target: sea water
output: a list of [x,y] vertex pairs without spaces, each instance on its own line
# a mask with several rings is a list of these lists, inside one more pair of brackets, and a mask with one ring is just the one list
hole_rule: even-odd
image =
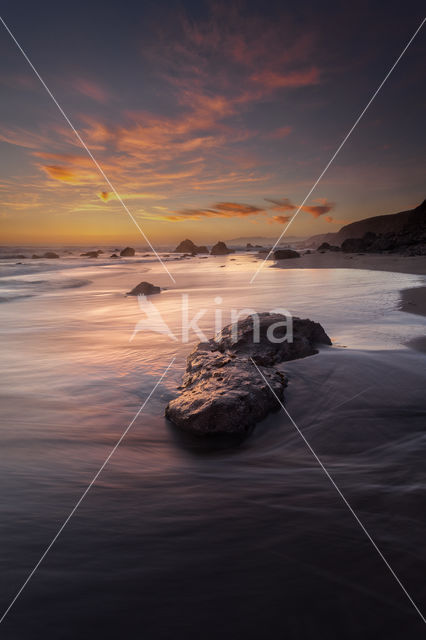
[[[207,337],[213,337],[218,313],[226,324],[235,310],[269,311],[277,308],[321,322],[334,344],[312,357],[281,365],[290,380],[285,394],[287,410],[349,502],[418,606],[425,607],[424,498],[425,409],[425,355],[404,345],[424,332],[425,318],[398,311],[399,289],[423,284],[421,276],[347,269],[271,269],[267,263],[252,285],[249,280],[260,262],[248,254],[179,260],[162,255],[175,283],[153,256],[114,260],[102,255],[96,260],[82,258],[76,250],[58,260],[1,260],[2,416],[0,459],[2,516],[1,521],[1,607],[6,608],[174,356],[174,363],[3,622],[0,631],[7,639],[38,638],[205,638],[422,638],[425,629],[418,614],[285,413],[271,414],[239,445],[194,439],[180,432],[164,419],[165,404],[178,393],[187,355],[200,338],[191,330],[188,342],[182,343],[182,295],[186,296],[190,317],[203,312],[198,324]],[[149,298],[177,339],[145,329],[133,331],[145,314],[134,297],[124,295],[143,279],[163,288],[162,294]]]

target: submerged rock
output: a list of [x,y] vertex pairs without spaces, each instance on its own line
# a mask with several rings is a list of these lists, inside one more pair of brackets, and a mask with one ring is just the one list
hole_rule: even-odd
[[46,259],[58,259],[59,257],[59,255],[54,252],[45,252],[42,257]]
[[277,260],[285,259],[298,258],[300,257],[300,255],[297,251],[289,249],[279,249],[275,251],[274,252],[274,259]]
[[149,295],[158,294],[161,292],[161,288],[150,283],[145,281],[143,281],[133,288],[127,295],[135,295],[133,296],[142,295]]
[[126,247],[120,251],[120,256],[125,257],[131,257],[135,255],[135,249],[130,247]]
[[283,374],[270,365],[303,357],[317,353],[316,344],[332,344],[320,324],[307,319],[293,318],[293,341],[270,342],[288,336],[289,325],[286,317],[280,314],[263,313],[258,315],[259,324],[250,316],[237,324],[225,327],[217,338],[198,345],[188,357],[186,370],[181,388],[181,394],[167,405],[165,414],[175,424],[184,430],[200,435],[217,434],[245,434],[269,413],[279,408],[279,402],[261,376],[251,360],[255,361],[278,398],[282,399],[287,380]]
[[90,251],[80,254],[81,256],[82,257],[97,258],[100,252],[101,251]]
[[229,249],[224,242],[220,241],[219,241],[212,247],[211,251],[211,255],[226,255],[231,253],[235,253],[233,249]]

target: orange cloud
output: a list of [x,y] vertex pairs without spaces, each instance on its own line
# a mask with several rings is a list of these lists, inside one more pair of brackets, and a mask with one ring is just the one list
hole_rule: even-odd
[[114,196],[113,192],[103,191],[100,192],[96,195],[102,200],[105,202],[107,202],[112,199],[114,198]]
[[[300,210],[311,214],[314,218],[318,218],[332,210],[335,206],[335,204],[324,199],[319,199],[320,204],[316,205],[303,205]],[[283,198],[278,200],[270,199],[266,199],[266,201],[272,203],[271,209],[275,211],[295,211],[299,208],[291,202],[288,198]],[[327,222],[332,222],[332,217],[328,216],[331,220],[326,218]]]
[[103,104],[107,103],[110,98],[109,92],[97,83],[93,81],[82,78],[76,78],[71,84],[72,88],[77,91],[83,95]]
[[170,215],[162,216],[165,219],[173,221],[181,221],[187,219],[192,219],[196,220],[204,218],[208,218],[217,217],[224,218],[243,217],[260,214],[265,214],[264,210],[256,206],[232,202],[223,202],[215,204],[210,208],[190,209],[185,209],[177,211]]
[[275,211],[291,211],[296,209],[296,206],[290,202],[289,198],[284,198],[276,200],[266,198],[265,200],[268,202],[272,203],[272,206],[270,207],[269,208]]
[[261,72],[253,74],[250,78],[252,82],[257,83],[270,90],[286,88],[295,88],[318,84],[320,76],[319,70],[314,67],[309,69],[301,71],[294,71],[287,73],[282,73],[272,70],[265,70]]
[[284,224],[288,223],[291,219],[291,216],[284,216],[280,215],[278,216],[274,216],[268,221],[271,223],[275,223]]
[[213,204],[213,208],[223,212],[227,212],[234,215],[241,216],[251,215],[259,213],[263,213],[263,209],[256,206],[231,202],[221,202],[214,205]]
[[331,211],[335,207],[334,203],[328,202],[324,200],[323,204],[317,205],[310,205],[312,206],[304,205],[302,208],[302,210],[311,214],[315,219]]

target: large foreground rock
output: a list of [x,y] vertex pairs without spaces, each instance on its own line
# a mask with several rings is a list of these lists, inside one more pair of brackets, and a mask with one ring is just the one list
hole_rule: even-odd
[[275,339],[286,336],[287,322],[284,315],[264,313],[259,315],[259,333],[251,316],[238,323],[237,330],[233,332],[233,324],[225,327],[218,338],[198,345],[188,357],[186,370],[181,388],[181,394],[167,405],[165,413],[172,422],[184,430],[200,435],[217,434],[246,434],[261,420],[272,411],[279,409],[280,404],[251,361],[252,357],[279,399],[282,399],[287,382],[285,376],[271,365],[317,353],[316,344],[332,344],[321,325],[312,321],[293,318],[293,342],[272,343],[270,339],[272,327]]

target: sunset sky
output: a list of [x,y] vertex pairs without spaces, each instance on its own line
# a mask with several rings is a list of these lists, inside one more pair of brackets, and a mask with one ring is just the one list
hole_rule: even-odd
[[[155,244],[188,238],[206,243],[242,236],[278,237],[286,221],[301,201],[423,18],[424,3],[310,2],[71,2],[4,2],[2,16],[145,232]],[[84,242],[126,242],[145,243],[4,28],[0,24],[0,217],[3,243]],[[426,197],[424,174],[426,92],[424,78],[426,27],[414,42],[293,225],[289,235],[309,235],[334,231],[352,220],[414,207]]]

